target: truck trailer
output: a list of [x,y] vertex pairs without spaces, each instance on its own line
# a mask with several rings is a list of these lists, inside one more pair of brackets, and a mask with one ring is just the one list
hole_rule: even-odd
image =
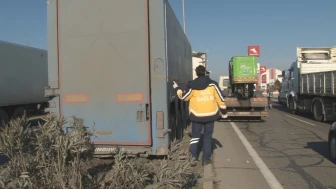
[[258,95],[256,91],[256,85],[258,81],[257,66],[257,58],[253,56],[233,56],[229,62],[229,83],[231,90],[231,94],[225,98],[229,118],[237,117],[247,117],[259,120],[263,117],[268,117],[269,113],[269,102],[267,96]]
[[0,41],[0,63],[1,67],[0,72],[0,87],[2,90],[0,93],[0,126],[6,125],[10,119],[25,115],[29,116],[38,115],[43,115],[48,105],[48,101],[49,99],[44,96],[44,89],[48,82],[48,72],[47,51],[40,49],[2,41]]
[[[200,65],[205,66],[203,67],[207,67],[207,54],[203,52],[197,52],[193,51],[192,54],[192,69],[194,70]],[[193,73],[193,78],[191,79],[196,79],[197,77],[195,70]],[[206,71],[206,75],[210,75],[210,72],[208,71]]]
[[336,79],[336,47],[319,47],[321,48],[315,47],[311,48],[307,47],[297,47],[297,60],[291,64],[289,71],[289,76],[285,78],[285,71],[283,71],[283,90],[288,90],[287,99],[287,106],[292,113],[295,114],[299,112],[308,112],[313,113],[314,120],[321,121],[336,121]]
[[51,97],[49,111],[70,121],[73,115],[83,120],[83,125],[90,128],[95,121],[95,135],[92,139],[95,156],[115,155],[120,150],[130,154],[151,155],[164,155],[168,153],[170,141],[174,139],[181,139],[188,119],[187,104],[179,101],[172,86],[172,80],[183,88],[192,78],[192,55],[191,46],[180,24],[167,0],[115,0],[111,1],[95,0],[55,0],[48,3],[48,62],[49,84],[45,91],[46,96]]

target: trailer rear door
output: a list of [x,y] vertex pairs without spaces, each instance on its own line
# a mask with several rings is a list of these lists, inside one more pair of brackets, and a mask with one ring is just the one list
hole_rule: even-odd
[[151,125],[149,117],[150,110],[149,105],[150,100],[149,85],[149,52],[147,0],[124,0],[102,1],[82,0],[58,1],[57,5],[58,11],[59,74],[60,86],[60,114],[66,117],[75,115],[79,118],[83,118],[85,126],[92,126],[94,121],[97,138],[93,138],[94,144],[125,145],[151,145]]

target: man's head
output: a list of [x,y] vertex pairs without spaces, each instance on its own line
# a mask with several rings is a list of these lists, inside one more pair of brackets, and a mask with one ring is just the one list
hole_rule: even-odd
[[196,66],[195,72],[196,70],[196,74],[199,78],[201,76],[205,76],[206,70],[204,66],[200,65],[197,67]]

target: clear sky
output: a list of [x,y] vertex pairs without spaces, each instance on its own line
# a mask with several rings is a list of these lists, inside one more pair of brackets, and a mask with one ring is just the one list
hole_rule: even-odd
[[[185,0],[186,26],[186,32],[190,42],[194,51],[204,51],[208,50],[208,58],[209,68],[212,72],[211,78],[218,81],[220,75],[224,75],[228,73],[227,66],[229,60],[232,56],[241,55],[247,55],[247,45],[260,45],[261,49],[261,56],[258,61],[263,65],[280,69],[284,69],[289,68],[290,64],[296,59],[296,46],[336,46],[336,0],[284,0],[280,1],[264,0],[238,0],[234,1],[218,0]],[[10,0],[2,0],[0,8],[0,40],[23,44],[29,43],[30,46],[47,49],[46,24],[46,0],[29,0],[24,1]],[[182,25],[182,0],[169,0]]]

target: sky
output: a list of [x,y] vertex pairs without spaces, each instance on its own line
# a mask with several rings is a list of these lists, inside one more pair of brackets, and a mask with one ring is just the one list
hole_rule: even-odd
[[[208,68],[211,72],[211,78],[218,81],[220,75],[226,75],[229,61],[232,56],[243,56],[247,55],[247,45],[260,45],[260,57],[258,61],[261,65],[265,65],[269,68],[276,68],[281,70],[289,68],[291,63],[296,60],[296,47],[300,46],[309,47],[325,47],[336,46],[336,0],[284,0],[280,1],[262,0],[237,0],[233,1],[217,0],[185,0],[186,33],[193,50],[194,51],[204,52],[208,50]],[[0,8],[0,40],[21,44],[44,49],[47,49],[47,37],[46,0],[32,0],[26,1],[2,0]],[[172,7],[182,26],[182,0],[169,0]]]

